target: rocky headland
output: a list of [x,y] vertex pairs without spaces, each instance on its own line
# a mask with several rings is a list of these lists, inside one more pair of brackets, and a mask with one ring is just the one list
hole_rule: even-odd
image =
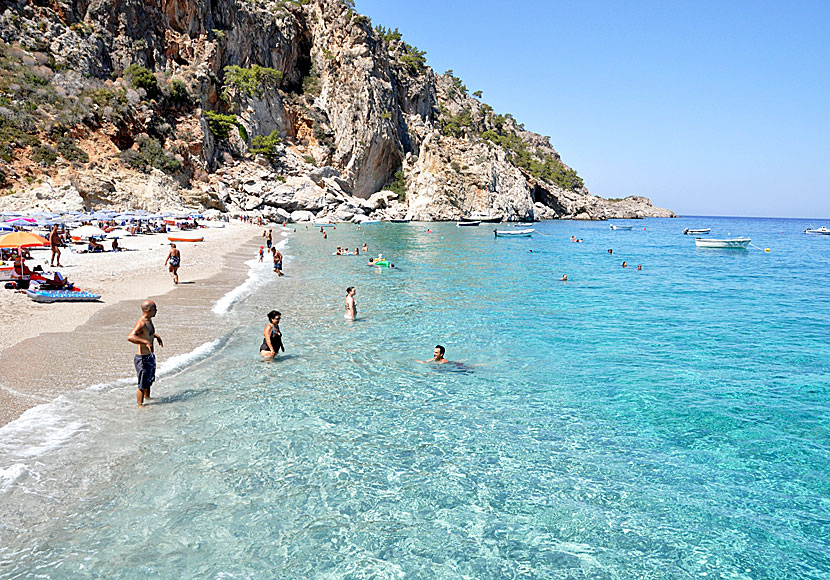
[[0,0],[0,210],[93,210],[107,207],[148,209],[211,208],[234,214],[257,214],[274,220],[324,218],[340,221],[393,218],[453,220],[477,211],[501,216],[506,220],[674,217],[673,211],[655,208],[645,196],[611,200],[591,195],[576,172],[563,162],[548,138],[529,131],[509,114],[498,114],[450,71],[438,76],[426,63],[425,53],[405,42],[397,31],[376,27],[347,0],[162,0],[154,3],[131,0]]

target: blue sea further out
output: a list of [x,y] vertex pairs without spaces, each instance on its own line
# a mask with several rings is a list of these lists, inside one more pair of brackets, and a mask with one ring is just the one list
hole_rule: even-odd
[[[830,290],[830,237],[804,235],[808,220],[704,218],[632,220],[632,231],[611,231],[606,222],[540,222],[532,238],[495,239],[491,227],[458,228],[453,224],[340,225],[323,240],[319,231],[301,226],[287,237],[285,279],[255,263],[252,274],[268,280],[226,313],[226,334],[207,356],[158,383],[158,404],[140,413],[130,406],[132,384],[83,390],[63,407],[45,406],[34,424],[13,424],[0,432],[0,477],[4,509],[0,517],[0,578],[168,578],[691,579],[830,579]],[[280,309],[286,354],[269,364],[257,356],[266,311]],[[684,227],[712,227],[712,237],[748,235],[755,246],[744,251],[698,249]],[[333,256],[336,245],[355,247],[364,243],[396,264],[394,269],[367,267],[367,256]],[[344,320],[345,287],[357,287],[358,321]],[[455,365],[420,365],[440,342]]]

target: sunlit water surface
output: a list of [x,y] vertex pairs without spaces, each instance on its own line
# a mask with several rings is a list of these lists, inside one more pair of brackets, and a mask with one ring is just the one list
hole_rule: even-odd
[[[43,406],[0,432],[0,578],[625,578],[827,579],[830,575],[830,320],[830,239],[800,233],[810,223],[794,220],[687,218],[633,221],[633,231],[611,231],[605,223],[546,222],[528,239],[493,239],[492,227],[457,228],[452,224],[341,225],[327,236],[302,228],[288,237],[285,279],[256,264],[252,275],[268,281],[225,313],[225,336],[183,372],[159,378],[156,404],[142,412],[133,408],[133,382],[79,391],[56,405]],[[697,249],[684,227],[713,227],[713,236],[749,235],[762,250],[726,251]],[[267,310],[280,309],[286,353],[273,363],[260,362],[258,351]],[[366,257],[333,257],[336,244],[353,248],[363,243],[395,262],[395,270],[366,267]],[[358,321],[343,320],[345,286],[357,287]],[[439,342],[458,365],[419,365]]]

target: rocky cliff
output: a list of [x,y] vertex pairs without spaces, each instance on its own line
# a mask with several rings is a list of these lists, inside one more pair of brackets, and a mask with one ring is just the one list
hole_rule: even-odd
[[19,0],[0,0],[0,186],[6,189],[0,207],[64,207],[93,209],[109,205],[144,208],[209,207],[231,212],[251,212],[273,217],[329,216],[341,220],[404,216],[419,220],[454,219],[478,210],[513,220],[564,218],[594,219],[674,215],[639,197],[617,202],[591,196],[574,170],[564,164],[546,137],[527,131],[509,115],[499,115],[450,72],[437,76],[427,64],[423,52],[405,42],[397,31],[376,27],[347,0]]

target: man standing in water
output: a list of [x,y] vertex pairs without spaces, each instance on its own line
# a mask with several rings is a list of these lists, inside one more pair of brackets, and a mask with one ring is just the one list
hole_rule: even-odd
[[415,362],[423,363],[444,364],[450,362],[444,358],[445,348],[440,345],[436,345],[433,352],[433,358],[429,360],[425,361],[419,360]]
[[145,400],[150,400],[150,389],[155,379],[156,362],[154,354],[154,341],[158,341],[159,346],[163,346],[162,339],[155,332],[154,325],[152,319],[157,313],[157,307],[153,301],[145,300],[141,305],[142,314],[126,339],[137,345],[138,349],[134,359],[134,363],[138,377],[137,405],[143,408]]
[[171,248],[169,253],[165,261],[165,265],[169,264],[169,270],[173,278],[174,284],[178,284],[179,282],[177,271],[180,266],[180,252],[177,248],[175,244],[171,244]]
[[275,271],[280,277],[284,275],[282,271],[283,261],[283,257],[280,251],[274,245],[271,249],[273,256],[274,273]]
[[355,287],[349,287],[346,289],[345,306],[345,318],[349,320],[354,320],[357,315],[357,311],[356,304],[354,298],[356,291]]

